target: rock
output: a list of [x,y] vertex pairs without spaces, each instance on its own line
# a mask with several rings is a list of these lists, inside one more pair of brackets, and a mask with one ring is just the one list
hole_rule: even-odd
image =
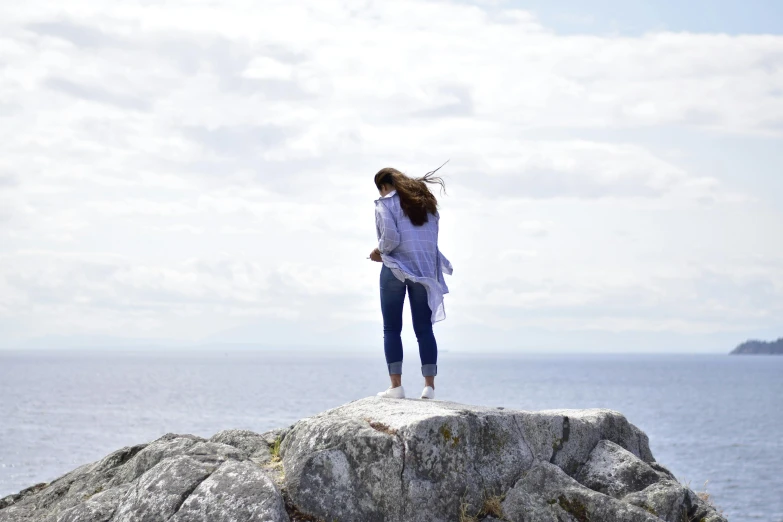
[[694,520],[700,522],[727,522],[721,514],[717,513],[713,506],[691,490],[687,489],[686,491],[687,497],[686,501],[690,507],[688,513],[689,520]]
[[288,520],[283,500],[271,479],[254,462],[227,461],[198,486],[185,501],[171,522],[247,521],[255,522]]
[[0,500],[0,509],[7,507],[17,502],[26,496],[37,492],[46,487],[48,485],[45,483],[40,483],[33,486],[27,488],[23,490],[16,494],[9,495],[1,499]]
[[[458,521],[461,505],[467,505],[475,512],[480,511],[485,495],[508,492],[535,463],[547,462],[574,475],[589,459],[592,451],[601,440],[610,441],[638,460],[654,462],[646,436],[618,413],[607,410],[524,412],[477,407],[443,402],[383,400],[372,398],[358,401],[298,422],[286,437],[281,447],[286,479],[285,487],[293,503],[304,513],[322,519],[355,520]],[[617,501],[631,511],[640,509]]]
[[677,482],[668,470],[654,461],[646,435],[616,412],[607,410],[561,410],[527,412],[432,401],[366,398],[300,421],[290,428],[259,434],[245,430],[223,430],[207,440],[190,435],[167,434],[151,443],[120,449],[95,463],[83,466],[48,484],[38,485],[0,500],[0,522],[133,522],[152,521],[189,522],[325,521],[356,522],[449,522],[480,519],[490,522],[644,522],[725,521],[708,502]]
[[608,522],[661,522],[656,516],[634,505],[623,502],[585,487],[569,476],[559,467],[547,462],[540,461],[511,489],[503,503],[503,511],[508,522],[569,522],[574,520],[581,522],[595,521]]
[[588,460],[581,468],[575,477],[578,482],[591,489],[616,498],[621,498],[630,493],[640,491],[666,477],[658,473],[649,465],[627,450],[608,440],[601,440],[591,452]]
[[[190,435],[168,434],[150,443],[121,449],[95,463],[83,466],[32,492],[12,498],[10,504],[0,510],[0,522],[139,522],[156,520],[185,521],[289,522],[281,492],[266,474],[266,470],[251,458],[260,448],[252,452],[216,441],[210,441]],[[264,445],[263,439],[253,433]]]
[[149,513],[153,513],[167,520],[175,514],[192,492],[216,470],[217,466],[206,464],[186,455],[181,455],[164,460],[143,475],[139,479],[122,498],[113,519],[117,522],[141,522],[147,518]]
[[690,504],[687,489],[677,482],[672,480],[663,480],[649,486],[640,492],[632,493],[622,498],[625,502],[642,508],[658,517],[666,522],[680,522],[690,519],[688,515]]
[[281,447],[288,494],[300,510],[317,518],[347,520],[408,520],[412,521],[457,520],[461,499],[478,506],[485,490],[507,490],[533,461],[532,453],[522,438],[515,417],[492,409],[436,402],[364,399],[299,422],[286,437]]
[[252,460],[260,464],[266,464],[272,461],[270,446],[265,437],[256,433],[246,430],[225,430],[213,435],[210,439],[211,442],[222,443],[233,447],[239,450]]
[[116,507],[127,492],[130,487],[129,483],[96,494],[90,497],[83,502],[76,505],[59,513],[56,512],[49,515],[43,522],[106,522],[110,520],[116,511]]
[[116,462],[111,455],[99,463],[94,471],[98,473],[99,478],[104,475],[101,471],[106,470],[110,485],[114,485],[132,482],[151,469],[163,460],[183,453],[202,439],[191,435],[183,435],[167,434],[148,444],[138,447],[138,452],[129,459],[126,463],[115,469]]
[[282,442],[287,434],[290,432],[291,427],[287,427],[289,428],[271,430],[262,434],[261,436],[267,443],[271,448],[275,443]]
[[524,416],[524,421],[521,425],[525,438],[529,442],[537,460],[549,461],[557,465],[570,474],[575,473],[587,459],[593,448],[602,440],[610,440],[645,462],[650,462],[654,460],[649,447],[649,440],[643,432],[628,422],[622,414],[610,410],[600,409],[591,410],[551,410],[539,412],[515,412]]

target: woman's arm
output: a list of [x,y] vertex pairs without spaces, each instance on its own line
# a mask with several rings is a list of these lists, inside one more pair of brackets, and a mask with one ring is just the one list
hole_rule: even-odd
[[400,235],[395,221],[388,208],[382,202],[376,203],[376,228],[378,240],[378,249],[381,255],[389,254],[400,244]]

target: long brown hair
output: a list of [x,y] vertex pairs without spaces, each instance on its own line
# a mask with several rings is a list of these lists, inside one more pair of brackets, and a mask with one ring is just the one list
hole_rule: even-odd
[[419,178],[412,178],[391,167],[383,168],[375,175],[374,180],[376,187],[380,190],[382,185],[386,184],[394,187],[399,195],[401,208],[415,226],[420,226],[427,222],[429,214],[435,214],[438,205],[437,200],[428,188],[427,183],[440,185],[442,190],[445,194],[445,183],[441,177],[433,175],[445,164]]

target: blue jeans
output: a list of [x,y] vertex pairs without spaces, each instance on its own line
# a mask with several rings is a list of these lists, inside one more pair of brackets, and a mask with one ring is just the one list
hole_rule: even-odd
[[415,283],[408,280],[404,282],[399,281],[388,267],[383,265],[380,275],[380,287],[381,307],[383,318],[384,348],[389,375],[402,374],[403,349],[401,337],[404,299],[407,291],[410,298],[410,304],[413,326],[418,342],[423,376],[437,376],[437,345],[432,328],[431,315],[431,310],[428,304],[426,288],[420,283]]

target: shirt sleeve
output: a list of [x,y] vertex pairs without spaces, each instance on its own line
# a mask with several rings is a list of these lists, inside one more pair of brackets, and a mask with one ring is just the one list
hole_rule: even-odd
[[375,214],[376,218],[376,230],[379,243],[378,248],[382,255],[391,253],[400,243],[400,235],[393,217],[388,209],[383,203],[379,202],[376,206]]
[[439,260],[441,267],[441,271],[446,274],[451,275],[453,274],[453,268],[451,262],[441,253],[438,248],[437,255],[439,256]]

